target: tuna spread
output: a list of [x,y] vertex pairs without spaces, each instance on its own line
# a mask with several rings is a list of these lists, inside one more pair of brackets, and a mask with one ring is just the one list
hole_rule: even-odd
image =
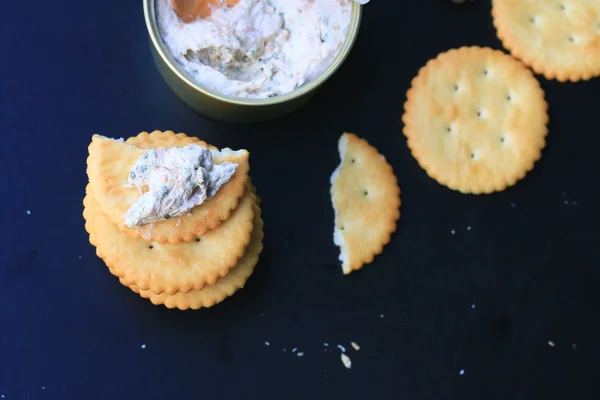
[[132,166],[126,186],[141,189],[147,186],[148,190],[133,204],[124,217],[125,225],[129,227],[137,227],[143,224],[155,222],[172,217],[182,215],[216,194],[220,187],[232,177],[238,164],[227,162],[220,164],[213,164],[211,149],[201,146],[193,144],[184,147],[150,149]]
[[156,0],[156,10],[159,32],[168,50],[185,71],[201,86],[226,95],[244,98],[267,98],[289,93],[320,76],[332,63],[348,34],[351,17],[352,0],[242,0],[235,6],[213,8],[210,16],[187,23],[180,19],[173,8],[171,0]]

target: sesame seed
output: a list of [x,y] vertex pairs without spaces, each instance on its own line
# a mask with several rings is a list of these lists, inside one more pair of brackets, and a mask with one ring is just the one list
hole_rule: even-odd
[[344,365],[347,369],[351,369],[352,364],[351,360],[346,354],[342,353],[341,355],[341,359]]
[[326,342],[322,345],[324,345],[324,347],[328,347],[330,345]]
[[264,342],[266,346],[270,346],[270,343],[267,341]]
[[286,352],[287,351],[284,347],[283,350],[283,352]]
[[355,342],[351,342],[352,347],[357,351],[361,350],[360,349],[360,346],[356,343]]
[[462,375],[460,376],[464,375],[465,372],[464,369],[462,369],[459,371],[459,375]]
[[297,355],[299,357],[301,357],[305,354],[302,352],[298,352]]
[[572,346],[571,346],[574,351],[577,351],[577,347],[576,343],[573,343]]
[[565,205],[568,205],[569,203],[568,199],[567,201],[566,199],[564,202]]
[[555,346],[554,342],[550,341],[548,341],[548,345],[551,347],[555,347]]
[[471,231],[471,226],[467,226],[466,230],[467,228],[467,231]]
[[475,309],[476,307],[475,303],[474,305],[473,303],[471,306],[472,309]]
[[142,348],[140,349],[145,349],[146,348],[146,344],[142,344],[140,347]]
[[384,318],[384,314],[381,314],[380,317],[382,320]]
[[456,233],[454,229],[452,229],[451,232],[452,235],[456,235],[454,234]]
[[297,349],[298,348],[293,348],[292,351],[292,353],[296,353]]
[[30,210],[26,210],[26,214],[29,215],[31,215],[31,211]]
[[339,344],[337,346],[344,354],[346,351],[345,347]]

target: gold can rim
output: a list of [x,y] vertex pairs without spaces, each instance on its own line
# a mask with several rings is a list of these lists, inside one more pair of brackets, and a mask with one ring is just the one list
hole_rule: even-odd
[[152,43],[162,60],[175,75],[191,89],[201,94],[222,102],[244,106],[269,106],[284,103],[301,97],[317,88],[332,76],[345,61],[352,49],[358,35],[362,14],[362,6],[356,2],[353,1],[349,31],[345,41],[331,64],[320,76],[299,88],[287,94],[271,98],[263,99],[248,99],[225,95],[207,88],[195,82],[191,76],[185,71],[173,57],[168,50],[160,34],[156,17],[156,9],[155,4],[156,0],[144,0],[144,16],[149,35]]

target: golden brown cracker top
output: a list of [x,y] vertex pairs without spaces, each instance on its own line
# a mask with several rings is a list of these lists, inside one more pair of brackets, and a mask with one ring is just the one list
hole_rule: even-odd
[[487,48],[473,47],[464,47],[443,53],[429,62],[419,72],[408,92],[403,119],[404,133],[408,140],[408,145],[420,165],[432,178],[454,190],[477,194],[503,190],[525,176],[539,158],[545,145],[548,117],[544,93],[534,75],[518,61],[502,52]]
[[[136,138],[130,139],[124,143],[97,135],[93,136],[89,149],[88,166],[87,170],[91,188],[102,212],[122,231],[132,236],[159,243],[169,243],[174,244],[191,241],[217,227],[227,219],[243,194],[248,181],[249,166],[248,162],[249,154],[244,149],[236,152],[226,151],[212,157],[214,162],[218,164],[228,161],[238,164],[236,171],[230,180],[222,186],[214,196],[191,210],[188,214],[135,228],[130,228],[125,225],[123,217],[129,208],[136,202],[140,195],[139,189],[125,187],[131,166],[142,156],[146,149],[163,147],[168,148],[195,143],[203,143],[183,135],[176,135],[171,132],[162,133],[157,131],[150,134],[144,132]],[[136,143],[142,147],[131,145]]]
[[[153,304],[158,305],[164,304],[168,308],[177,308],[181,310],[207,308],[219,303],[228,297],[233,295],[236,291],[244,287],[246,282],[253,272],[263,248],[262,242],[263,238],[263,222],[260,216],[260,208],[256,206],[254,214],[254,226],[251,240],[244,254],[240,259],[236,267],[232,269],[230,273],[214,285],[205,287],[201,290],[194,290],[187,293],[180,292],[170,295],[163,293],[158,295],[148,290],[141,290],[135,285],[129,286],[131,290],[150,300]],[[124,279],[120,278],[121,283],[128,286]]]
[[342,248],[340,257],[344,274],[348,274],[355,270],[361,269],[364,264],[372,262],[375,256],[383,251],[383,247],[390,241],[391,235],[396,229],[396,224],[400,216],[400,189],[391,166],[381,154],[365,140],[351,133],[343,133],[338,144],[341,162],[331,178],[331,196],[336,216],[335,225],[334,242]]
[[193,241],[175,245],[150,242],[125,234],[116,227],[101,210],[92,193],[88,193],[84,201],[84,217],[86,221],[86,229],[90,235],[90,242],[97,247],[97,253],[114,273],[130,285],[135,285],[144,290],[149,290],[157,294],[165,293],[170,294],[202,289],[207,285],[214,285],[232,269],[244,253],[250,240],[253,227],[255,197],[248,188],[247,194],[240,200],[239,205],[228,219],[220,227]]
[[498,36],[508,50],[516,57],[548,79],[556,79],[562,82],[586,80],[600,75],[600,0],[493,0],[493,18]]

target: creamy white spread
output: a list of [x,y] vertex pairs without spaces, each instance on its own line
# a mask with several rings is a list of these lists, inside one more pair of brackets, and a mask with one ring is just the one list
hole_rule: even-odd
[[227,182],[235,172],[237,164],[226,162],[214,165],[211,151],[203,146],[191,144],[185,147],[152,149],[146,152],[133,166],[130,171],[127,186],[141,188],[148,186],[148,191],[142,194],[137,201],[133,204],[124,217],[125,225],[129,227],[137,227],[144,224],[152,223],[172,217],[182,215],[215,195],[221,186]]
[[226,95],[247,98],[267,98],[289,93],[320,76],[331,64],[347,37],[351,18],[352,0],[241,0],[236,6],[213,8],[211,16],[188,23],[183,22],[174,11],[171,0],[155,0],[159,31],[166,46],[175,59],[200,85]]

